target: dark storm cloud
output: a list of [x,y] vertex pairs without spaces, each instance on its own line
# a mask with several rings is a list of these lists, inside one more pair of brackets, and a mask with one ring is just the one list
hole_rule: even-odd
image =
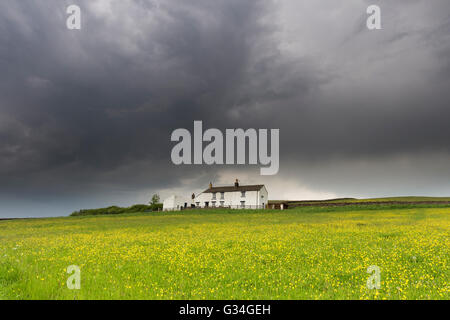
[[83,26],[81,31],[70,31],[65,28],[65,7],[70,2],[50,1],[43,3],[31,1],[7,1],[1,3],[0,62],[2,71],[0,89],[1,188],[3,196],[21,193],[25,198],[77,196],[88,190],[123,188],[160,187],[179,179],[179,174],[173,173],[170,160],[170,132],[177,127],[191,125],[194,119],[206,119],[220,111],[226,115],[227,102],[243,78],[254,50],[271,27],[257,21],[270,13],[270,3],[266,1],[241,2],[237,1],[169,2],[78,1],[82,11]]
[[[341,3],[329,0],[309,2],[256,0],[142,1],[7,1],[0,3],[0,199],[7,209],[0,210],[3,215],[21,201],[31,201],[29,207],[45,203],[47,211],[56,200],[54,212],[66,206],[68,211],[84,206],[132,201],[133,193],[156,191],[180,186],[182,179],[195,179],[205,184],[221,167],[174,167],[170,160],[170,133],[177,128],[192,128],[193,120],[203,120],[205,127],[281,128],[281,175],[290,176],[295,172],[308,170],[308,183],[317,189],[329,184],[321,178],[314,182],[311,165],[318,162],[326,165],[335,157],[349,161],[366,158],[383,159],[399,155],[421,156],[427,153],[438,153],[445,158],[450,151],[449,103],[450,55],[448,1],[412,1],[408,3],[377,1],[382,6],[383,30],[370,32],[365,27],[367,3]],[[73,3],[80,5],[82,12],[82,31],[69,31],[65,26],[66,6]]]
[[[31,26],[25,31],[17,28],[17,21],[3,20],[3,37],[10,39],[10,45],[3,48],[2,56],[6,56],[1,66],[5,69],[2,94],[2,114],[11,128],[2,131],[12,157],[16,157],[7,172],[27,170],[22,161],[29,155],[34,157],[29,169],[48,167],[65,164],[70,161],[81,161],[93,167],[108,169],[129,160],[151,158],[166,158],[169,132],[183,119],[207,116],[215,106],[209,104],[226,92],[239,78],[249,56],[250,43],[258,31],[254,15],[258,15],[262,1],[242,5],[228,1],[210,7],[202,10],[192,7],[162,4],[156,10],[155,19],[142,14],[133,16],[142,10],[153,10],[154,6],[139,6],[129,3],[131,12],[119,13],[123,6],[118,2],[111,2],[110,10],[119,11],[117,16],[95,15],[101,8],[82,3],[85,24],[82,31],[77,34],[64,30],[64,15],[56,14],[66,6],[55,4],[46,6],[49,10],[46,15],[23,15],[23,12],[42,12],[39,4],[28,1],[9,5],[20,15],[21,23]],[[100,7],[110,2],[98,2]],[[154,23],[145,23],[150,18]]]

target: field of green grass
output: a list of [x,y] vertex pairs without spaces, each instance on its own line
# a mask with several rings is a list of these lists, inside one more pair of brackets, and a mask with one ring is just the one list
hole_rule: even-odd
[[[0,221],[0,299],[450,299],[449,245],[450,225],[450,207],[425,205],[415,207],[398,205],[383,206],[305,207],[281,211],[269,210],[192,210],[180,212],[115,215]],[[81,290],[69,290],[66,283],[69,276],[65,270],[71,265],[78,265],[81,271]],[[369,290],[366,286],[368,276],[367,267],[377,265],[381,271],[381,289]]]

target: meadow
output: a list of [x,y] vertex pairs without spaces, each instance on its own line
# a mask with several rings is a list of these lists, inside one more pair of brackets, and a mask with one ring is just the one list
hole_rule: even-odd
[[[283,210],[192,210],[181,212],[128,214],[109,216],[92,216],[0,221],[0,299],[450,299],[449,245],[450,223],[450,206],[398,206],[310,207]],[[81,268],[81,290],[69,290],[66,283],[69,276],[66,271],[71,264]],[[368,277],[367,267],[377,265],[381,271],[381,289],[369,290],[366,285]]]

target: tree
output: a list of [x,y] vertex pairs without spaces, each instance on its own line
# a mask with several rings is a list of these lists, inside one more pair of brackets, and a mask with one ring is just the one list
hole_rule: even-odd
[[158,194],[154,194],[151,199],[150,204],[151,206],[155,206],[160,203],[160,196]]

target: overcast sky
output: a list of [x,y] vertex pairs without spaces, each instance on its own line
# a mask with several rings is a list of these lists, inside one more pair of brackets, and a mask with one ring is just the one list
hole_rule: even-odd
[[[310,199],[414,195],[450,196],[450,2],[446,0],[309,0],[305,1],[287,0],[163,0],[71,0],[1,0],[0,5],[0,217],[61,216],[82,208],[146,203],[154,192],[163,198],[173,193],[187,195],[205,189],[211,180],[214,184],[230,184],[238,177],[242,183],[266,183],[270,199]],[[202,120],[204,128],[280,128],[280,172],[274,176],[259,176],[259,166],[176,166],[172,164],[170,134],[177,128],[193,129],[193,120]],[[382,30],[368,31],[366,9],[371,3],[381,6]],[[82,30],[68,30],[66,9],[69,4],[79,5],[82,11]]]

